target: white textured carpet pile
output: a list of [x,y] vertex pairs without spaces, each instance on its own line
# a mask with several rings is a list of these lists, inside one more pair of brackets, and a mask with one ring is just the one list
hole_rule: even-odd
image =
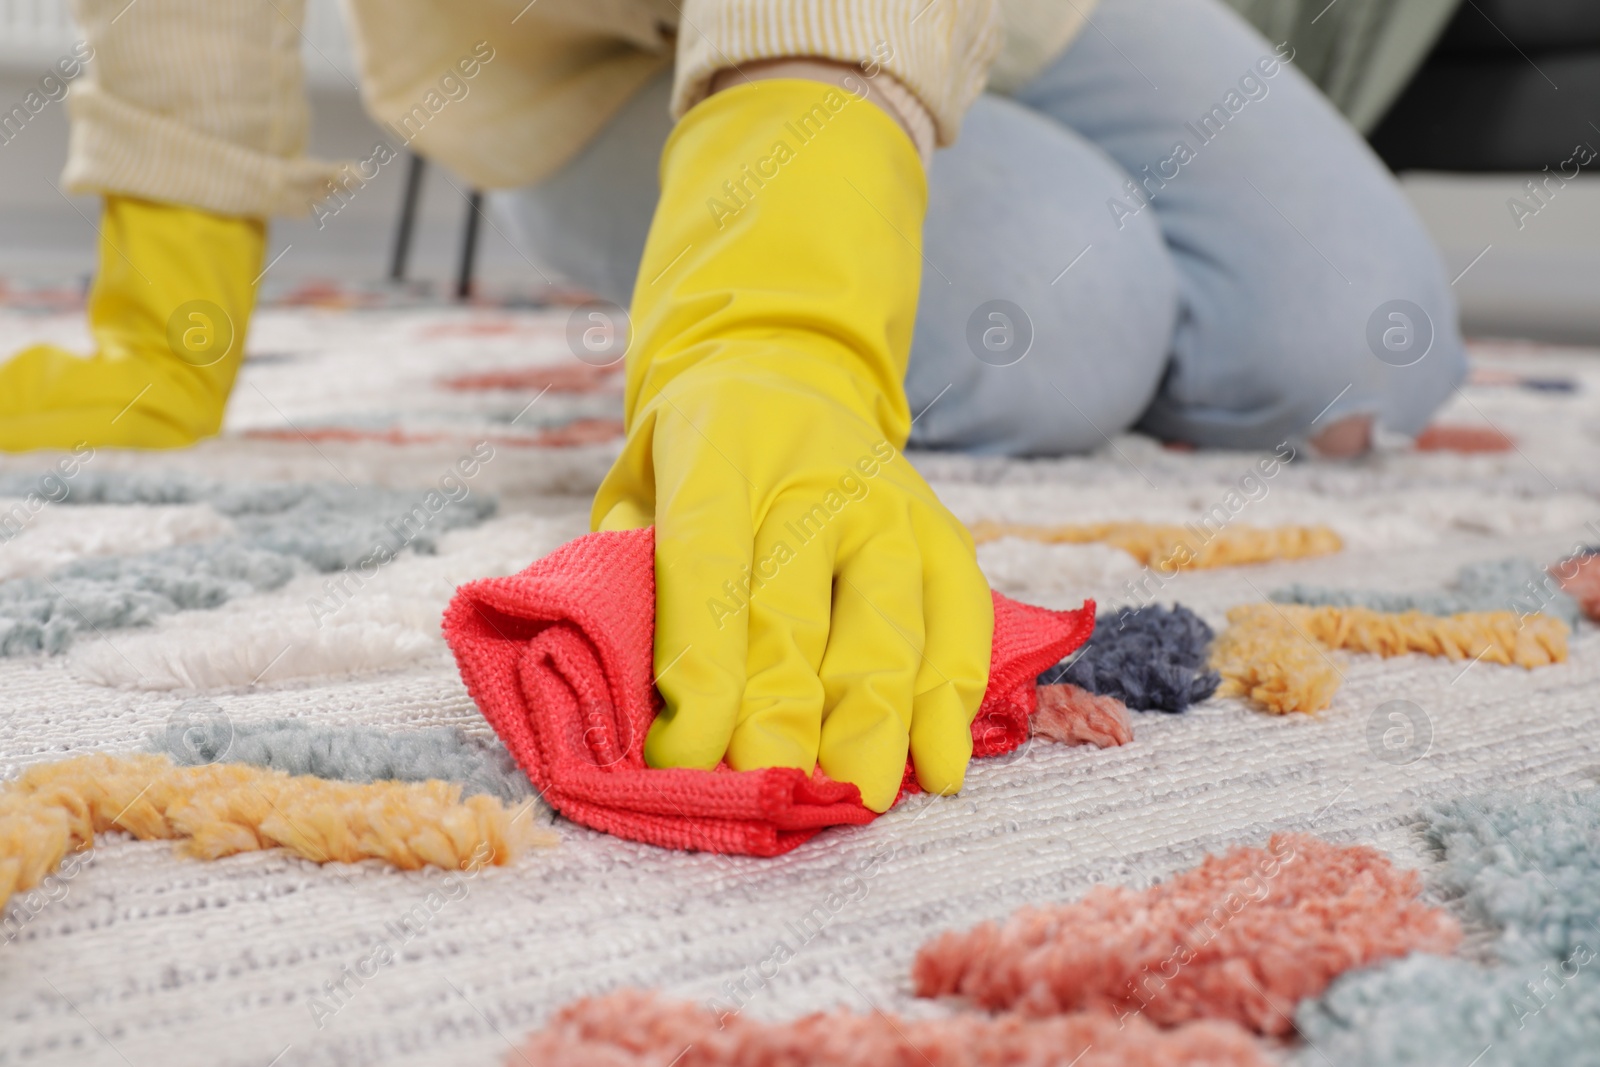
[[[1422,804],[1540,782],[1577,786],[1600,775],[1600,641],[1588,621],[1572,637],[1570,662],[1536,671],[1423,658],[1334,654],[1345,682],[1326,712],[1278,717],[1215,697],[1182,715],[1135,714],[1133,744],[1103,751],[1035,742],[1017,755],[975,763],[959,798],[914,798],[867,828],[832,831],[774,861],[674,853],[619,841],[538,812],[562,844],[459,881],[372,864],[321,866],[276,852],[204,862],[175,858],[169,845],[107,836],[69,873],[10,903],[0,944],[0,1067],[79,1066],[498,1065],[552,1010],[581,995],[638,985],[779,1019],[838,1005],[924,1014],[943,1010],[910,997],[909,961],[927,936],[1039,902],[1074,898],[1096,882],[1144,886],[1218,850],[1291,829],[1381,847],[1405,867],[1430,865],[1413,829]],[[438,633],[439,614],[459,582],[518,569],[587,529],[588,498],[619,445],[600,429],[579,445],[552,448],[540,434],[617,418],[619,383],[543,394],[530,365],[572,368],[562,310],[264,311],[222,438],[171,456],[96,453],[75,477],[101,494],[95,503],[45,501],[0,544],[0,582],[89,582],[115,559],[193,560],[221,541],[299,561],[277,578],[223,574],[215,603],[78,629],[61,649],[0,655],[0,777],[80,751],[130,752],[196,706],[237,725],[280,719],[401,731],[448,725],[490,739]],[[1195,572],[1144,582],[1140,566],[1117,549],[999,540],[979,550],[991,583],[1011,596],[1053,606],[1184,603],[1220,630],[1228,609],[1291,583],[1400,590],[1439,589],[1463,564],[1521,555],[1545,563],[1600,539],[1600,365],[1594,353],[1486,343],[1473,351],[1481,375],[1440,414],[1440,422],[1498,428],[1516,445],[1491,454],[1391,453],[1350,464],[1293,462],[1268,479],[1231,521],[1250,524],[1327,523],[1344,537],[1344,552],[1312,560]],[[1033,462],[913,456],[958,517],[1028,522],[1191,521],[1214,507],[1256,467],[1253,453],[1176,453],[1128,435],[1088,458]],[[237,497],[265,486],[329,485],[329,494],[427,492],[479,449],[465,494],[498,510],[472,514],[337,597],[307,560],[322,550]],[[0,351],[37,338],[82,343],[75,318],[0,313]],[[0,514],[18,506],[21,480],[51,469],[54,456],[0,457]],[[445,388],[445,377],[506,372],[512,388]],[[1507,384],[1515,376],[1573,381],[1568,393]],[[1411,702],[1403,744],[1393,745],[1393,701]],[[321,518],[304,538],[343,536]]]

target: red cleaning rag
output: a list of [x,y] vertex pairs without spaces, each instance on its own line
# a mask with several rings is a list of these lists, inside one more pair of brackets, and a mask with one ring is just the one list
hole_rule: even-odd
[[[571,542],[516,575],[479,580],[460,587],[444,616],[444,632],[472,698],[547,801],[573,821],[626,838],[664,847],[771,856],[793,849],[827,826],[869,823],[876,815],[862,805],[857,787],[787,767],[749,771],[648,768],[643,759],[644,736],[661,703],[653,684],[654,530],[593,533]],[[1011,752],[1027,738],[1037,675],[1085,642],[1094,626],[1094,603],[1062,612],[1024,605],[994,593],[996,621],[988,689],[972,727],[975,757]]]

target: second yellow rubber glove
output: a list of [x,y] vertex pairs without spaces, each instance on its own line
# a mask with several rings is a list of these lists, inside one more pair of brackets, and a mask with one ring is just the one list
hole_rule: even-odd
[[0,365],[0,450],[70,449],[78,445],[142,448],[179,448],[216,433],[242,357],[246,329],[254,302],[254,281],[263,260],[265,225],[260,220],[222,217],[195,209],[107,195],[102,216],[98,268],[86,312],[98,351],[86,358],[52,345],[33,345]]
[[594,501],[593,525],[606,530],[656,524],[656,670],[666,706],[647,736],[646,757],[652,766],[814,767],[858,786],[868,807],[885,811],[897,794],[909,751],[922,788],[943,794],[959,790],[971,752],[970,725],[986,687],[993,622],[992,602],[969,536],[900,452],[911,425],[903,388],[920,280],[920,236],[927,196],[922,164],[904,130],[874,104],[823,82],[767,79],[717,93],[685,115],[663,151],[661,193],[634,296],[626,396],[627,442]]

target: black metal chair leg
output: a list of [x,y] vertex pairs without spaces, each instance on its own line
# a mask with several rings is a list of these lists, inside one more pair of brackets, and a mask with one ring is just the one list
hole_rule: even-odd
[[457,299],[464,300],[470,296],[474,271],[478,232],[482,206],[482,192],[474,189],[469,197],[459,262],[455,295]]
[[423,157],[415,153],[410,153],[407,173],[389,273],[390,279],[397,282],[405,279],[419,196],[426,163]]

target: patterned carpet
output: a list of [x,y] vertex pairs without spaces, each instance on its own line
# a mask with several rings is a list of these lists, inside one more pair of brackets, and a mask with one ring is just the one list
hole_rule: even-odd
[[[0,1065],[488,1065],[504,1061],[527,1032],[570,999],[629,985],[733,1005],[770,1020],[840,1005],[925,1016],[945,1009],[911,997],[909,962],[926,937],[1040,901],[1070,900],[1098,882],[1143,887],[1232,844],[1260,844],[1279,829],[1379,847],[1410,868],[1433,862],[1414,831],[1421,805],[1541,782],[1577,786],[1600,778],[1600,641],[1587,621],[1572,637],[1570,662],[1542,669],[1334,653],[1344,681],[1328,711],[1275,717],[1216,697],[1182,715],[1136,714],[1132,745],[1103,750],[1036,742],[1014,755],[974,765],[958,799],[913,798],[867,828],[833,831],[775,861],[670,853],[598,835],[537,811],[562,844],[447,884],[437,870],[404,873],[377,863],[321,866],[275,851],[204,862],[173,857],[170,844],[107,836],[42,899],[13,899],[0,952]],[[210,607],[80,628],[56,655],[22,649],[0,658],[0,776],[75,752],[139,750],[151,735],[198,713],[239,727],[279,718],[400,730],[449,725],[489,739],[438,634],[438,616],[457,583],[518,568],[586,530],[588,497],[618,446],[619,376],[576,364],[566,348],[568,309],[385,309],[354,311],[284,308],[261,313],[224,437],[170,457],[96,453],[69,479],[103,502],[43,505],[0,548],[0,579],[53,579],[96,559],[212,560],[221,540],[292,561],[281,581],[239,579]],[[1184,573],[1153,586],[1156,602],[1186,604],[1220,629],[1228,609],[1291,583],[1403,590],[1439,589],[1462,564],[1522,555],[1545,563],[1600,537],[1600,365],[1593,353],[1480,343],[1476,377],[1440,416],[1441,423],[1496,428],[1516,444],[1502,453],[1393,453],[1354,464],[1288,464],[1233,518],[1242,524],[1328,523],[1345,539],[1345,551],[1318,559]],[[1090,458],[1029,463],[948,456],[912,457],[960,518],[1040,523],[1197,520],[1255,467],[1255,454],[1182,454],[1124,435]],[[995,588],[1049,606],[1143,604],[1140,567],[1116,548],[999,540],[979,550]],[[328,616],[328,577],[310,564],[409,494],[437,486],[479,449],[465,499],[476,503],[382,570]],[[85,343],[76,317],[0,311],[0,351],[33,339]],[[264,515],[264,485],[331,486],[303,510]],[[1383,745],[1389,701],[1420,708],[1400,750]],[[0,488],[49,469],[39,456],[0,460]],[[393,958],[353,984],[345,976],[386,941]],[[1572,392],[1517,384],[1523,378],[1572,380]],[[319,1009],[339,981],[352,990],[335,1012]],[[425,922],[401,925],[433,893]],[[794,957],[771,967],[776,938]]]

